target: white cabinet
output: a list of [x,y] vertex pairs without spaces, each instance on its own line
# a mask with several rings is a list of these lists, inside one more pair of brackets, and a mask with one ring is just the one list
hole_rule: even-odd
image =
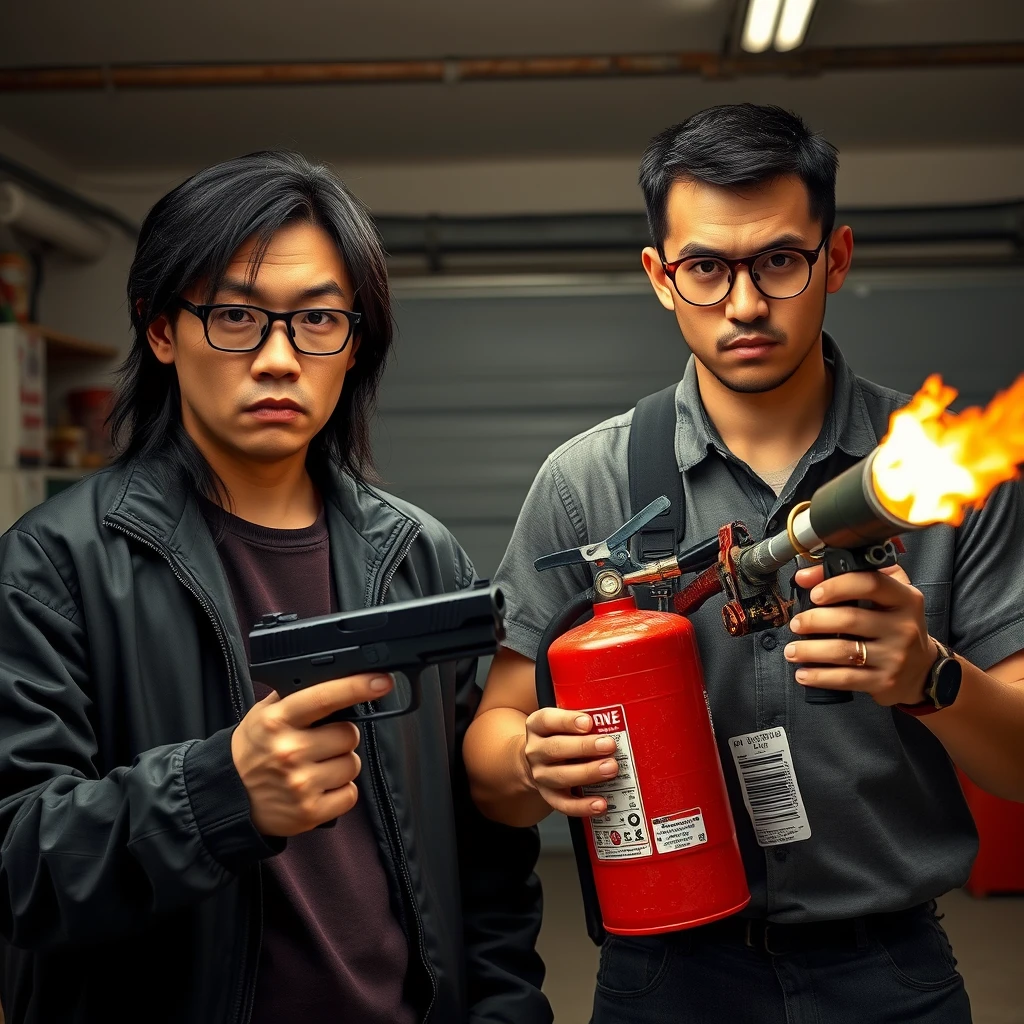
[[0,534],[27,511],[44,500],[52,492],[83,475],[84,471],[46,467],[46,456],[48,368],[62,362],[68,367],[81,367],[81,360],[109,360],[117,353],[113,347],[87,342],[35,325],[1,323],[0,328]]

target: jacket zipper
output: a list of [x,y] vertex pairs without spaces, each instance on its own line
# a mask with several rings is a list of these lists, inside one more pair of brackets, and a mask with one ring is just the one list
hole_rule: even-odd
[[[105,524],[155,552],[167,563],[177,580],[197,601],[205,612],[214,628],[228,670],[230,699],[238,722],[244,715],[244,703],[234,664],[222,625],[214,610],[198,586],[193,584],[179,568],[170,552],[153,540],[113,519],[107,518]],[[246,987],[245,982],[249,949],[251,942],[251,915],[246,928],[250,933],[244,946],[241,965],[243,983],[239,988],[234,1007],[233,1020],[241,1022]],[[248,1021],[249,1013],[244,1019]]]
[[[377,746],[373,722],[364,726],[364,736],[371,772],[371,780],[375,796],[384,813],[384,825],[392,856],[400,875],[414,920],[418,953],[431,985],[431,999],[423,1019],[428,1022],[437,996],[437,978],[426,952],[423,936],[423,925],[409,873],[394,804],[386,784]],[[228,669],[231,699],[238,721],[244,716],[244,704],[225,633],[215,612],[200,589],[181,572],[170,553],[154,541],[112,519],[106,519],[108,525],[157,553],[168,565],[176,578],[201,606],[214,627]],[[421,531],[414,526],[398,548],[382,577],[379,589],[374,600],[375,605],[382,604],[399,566]],[[234,1020],[240,1021],[245,987],[244,983],[240,988],[235,1004]],[[247,943],[242,962],[243,982],[246,973]]]
[[171,569],[176,578],[201,606],[214,627],[228,671],[230,696],[235,714],[239,722],[244,715],[244,704],[234,664],[223,628],[214,610],[198,587],[194,585],[179,569],[171,554],[156,542],[135,531],[130,530],[119,522],[108,518],[105,522],[109,526],[152,550],[162,557]]
[[[437,978],[425,948],[423,924],[407,866],[405,853],[395,807],[385,779],[377,745],[374,723],[370,722],[363,726],[363,736],[374,794],[380,808],[392,857],[398,871],[415,926],[417,951],[431,985],[431,998],[423,1018],[424,1023],[429,1021],[437,996]],[[397,550],[387,570],[382,576],[380,586],[374,600],[375,605],[383,604],[391,582],[400,564],[414,543],[420,531],[414,527]]]

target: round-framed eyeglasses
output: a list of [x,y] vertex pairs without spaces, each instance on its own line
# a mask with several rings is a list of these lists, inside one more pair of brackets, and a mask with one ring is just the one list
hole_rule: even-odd
[[730,260],[715,254],[697,254],[669,263],[662,260],[663,269],[683,301],[696,306],[713,306],[725,300],[732,290],[739,266],[746,267],[752,282],[757,290],[768,299],[788,299],[800,295],[809,285],[815,263],[830,234],[828,232],[813,251],[789,246],[773,248],[746,257]]
[[199,318],[203,324],[206,341],[215,350],[229,352],[249,352],[258,349],[268,337],[274,322],[283,320],[291,346],[298,352],[307,355],[335,355],[345,350],[354,328],[361,322],[362,314],[342,309],[313,308],[279,312],[244,304],[221,304],[197,305],[179,297],[178,302],[181,308]]

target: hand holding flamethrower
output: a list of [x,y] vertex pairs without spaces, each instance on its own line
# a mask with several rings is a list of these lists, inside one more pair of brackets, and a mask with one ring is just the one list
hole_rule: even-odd
[[[824,584],[814,586],[815,609],[803,598],[797,632],[842,623],[850,627],[839,656],[835,640],[811,640],[827,689],[805,691],[809,703],[849,701],[851,689],[865,689],[881,703],[896,703],[916,689],[910,703],[918,702],[927,664],[954,667],[958,687],[960,663],[929,651],[920,593],[873,571],[892,568],[901,549],[897,535],[942,521],[958,525],[968,504],[979,504],[995,486],[1016,475],[1016,463],[1024,460],[1024,432],[1013,394],[1024,393],[1024,379],[992,405],[997,431],[987,431],[986,413],[958,419],[943,412],[956,393],[931,378],[907,408],[894,414],[884,443],[792,511],[786,530],[755,543],[741,522],[721,526],[717,536],[664,560],[638,565],[628,552],[628,539],[666,508],[668,499],[659,498],[604,541],[537,559],[537,570],[588,562],[595,571],[595,587],[569,601],[556,615],[539,643],[536,674],[538,705],[587,713],[598,733],[614,735],[617,769],[607,781],[582,785],[583,795],[597,799],[587,828],[579,818],[569,820],[591,936],[599,942],[604,930],[626,934],[656,933],[702,924],[736,912],[745,904],[745,882],[713,731],[702,707],[707,700],[692,626],[685,617],[715,595],[724,592],[723,623],[734,637],[791,622],[793,604],[779,593],[778,571],[798,554],[823,563]],[[694,571],[698,576],[673,597],[676,616],[638,611],[625,587],[654,586]],[[889,665],[902,661],[899,686],[872,680],[864,637],[883,637],[875,656],[899,648]],[[886,609],[837,608],[839,594],[877,600]],[[846,657],[858,680],[836,683],[837,663]],[[829,581],[852,574],[865,577],[856,586],[828,587]],[[939,676],[933,667],[929,696],[938,707]],[[573,628],[592,608],[594,619]],[[921,658],[908,657],[917,644]]]

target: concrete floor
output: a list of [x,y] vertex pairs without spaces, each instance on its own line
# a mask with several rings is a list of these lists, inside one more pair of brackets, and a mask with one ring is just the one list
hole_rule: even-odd
[[[1024,897],[992,897],[976,900],[960,890],[951,892],[938,902],[971,999],[975,1024],[1024,1024]],[[555,1024],[588,1024],[599,952],[586,937],[574,861],[571,854],[543,854],[538,869],[545,893],[545,916],[538,947],[547,967],[545,990],[555,1011]]]

